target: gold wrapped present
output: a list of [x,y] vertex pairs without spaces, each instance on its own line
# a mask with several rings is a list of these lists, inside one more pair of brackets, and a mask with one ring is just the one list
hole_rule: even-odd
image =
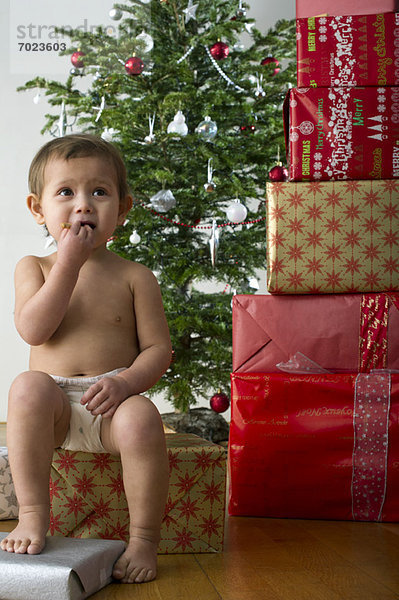
[[[224,448],[191,434],[166,434],[170,468],[169,494],[161,531],[160,553],[184,553],[217,552],[222,550],[224,529],[226,460]],[[118,458],[108,454],[95,454],[58,449],[54,452],[50,480],[51,511],[50,534],[72,537],[128,540],[129,530],[129,514],[123,486],[121,462]]]
[[281,182],[267,184],[267,283],[269,292],[278,294],[371,292],[399,290],[399,180],[361,180],[355,181],[308,182]]

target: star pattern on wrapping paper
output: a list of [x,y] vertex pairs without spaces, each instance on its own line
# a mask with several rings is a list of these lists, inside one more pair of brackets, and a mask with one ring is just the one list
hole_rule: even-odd
[[50,475],[49,484],[49,489],[50,499],[52,502],[53,498],[61,498],[60,492],[62,493],[63,489],[63,485],[59,485],[62,480],[60,478],[55,481]]
[[117,495],[118,499],[119,500],[124,490],[123,478],[121,473],[118,473],[116,477],[115,478],[110,475],[110,477],[111,483],[106,484],[109,489],[110,487],[111,492]]
[[359,259],[352,258],[348,259],[344,258],[343,260],[345,272],[348,272],[352,274],[360,272],[361,264]]
[[111,499],[105,502],[101,496],[98,502],[92,502],[94,511],[95,511],[96,517],[101,519],[105,518],[109,518],[111,512],[115,510],[116,509],[111,508],[110,505],[112,501]]
[[373,217],[373,216],[369,216],[371,217],[367,219],[364,219],[363,224],[364,229],[371,234],[375,233],[373,232],[378,232],[381,226],[381,222],[376,218]]
[[380,282],[381,278],[375,273],[370,272],[372,273],[367,273],[364,278],[365,285],[368,289],[373,290],[377,290],[380,284]]
[[352,249],[356,246],[360,246],[361,244],[361,240],[360,233],[353,230],[351,232],[344,234],[343,239],[345,245],[349,245]]
[[399,244],[399,234],[398,232],[388,231],[390,232],[385,232],[381,234],[381,240],[384,245],[389,245],[392,249],[392,246],[397,245]]
[[365,204],[371,206],[369,207],[379,206],[379,197],[377,193],[373,191],[368,191],[362,198]]
[[281,219],[283,221],[286,214],[286,212],[283,207],[284,206],[272,206],[268,208],[268,213],[270,217],[271,220],[275,220],[277,221]]
[[285,238],[282,233],[278,232],[274,232],[276,233],[270,233],[269,236],[269,243],[278,248],[280,247],[284,247]]
[[198,518],[196,513],[201,509],[197,506],[198,500],[192,500],[188,495],[187,499],[182,500],[180,506],[180,517],[185,517],[188,525],[188,523],[191,518],[196,519]]
[[169,467],[170,473],[171,473],[173,469],[180,470],[179,464],[184,461],[179,458],[177,453],[171,450],[168,450]]
[[182,530],[175,530],[176,537],[172,538],[172,541],[176,542],[175,550],[180,547],[182,551],[185,552],[186,548],[193,548],[192,542],[195,542],[195,537],[192,536],[190,531],[185,527],[183,527]]
[[286,255],[290,261],[291,260],[297,261],[303,259],[305,252],[301,247],[296,244],[292,245],[294,246],[289,246],[288,250],[286,251]]
[[342,227],[342,225],[341,221],[333,216],[331,219],[327,219],[325,224],[324,227],[325,227],[327,232],[330,233],[334,234],[338,233],[339,234]]
[[391,274],[394,272],[399,272],[399,270],[398,259],[394,259],[392,257],[382,262],[386,271],[390,272]]
[[340,207],[343,200],[342,196],[337,193],[334,191],[326,194],[325,199],[327,206],[336,207]]
[[326,249],[324,252],[328,260],[333,260],[331,261],[340,260],[341,257],[343,253],[343,251],[340,247],[336,246],[334,243],[330,246],[326,245]]
[[304,278],[301,273],[297,273],[296,269],[294,272],[288,273],[287,281],[289,286],[292,288],[296,289],[304,284]]
[[210,453],[204,449],[202,449],[201,453],[194,452],[196,468],[201,469],[203,473],[213,464],[214,460]]
[[186,493],[191,489],[195,482],[197,478],[196,475],[194,475],[190,476],[189,472],[186,472],[184,476],[185,477],[178,477],[178,479],[180,483],[176,483],[175,485],[179,490],[180,492],[184,492]]
[[322,273],[323,271],[324,265],[324,261],[321,259],[312,258],[307,261],[307,263],[306,268],[308,273],[312,272],[314,276],[318,273]]
[[129,538],[129,529],[127,523],[121,524],[118,518],[117,524],[113,525],[109,532],[104,534],[104,539],[119,539],[127,542]]
[[285,264],[284,260],[280,259],[274,259],[276,260],[270,262],[269,268],[270,272],[277,273],[275,274],[282,273],[285,269]]
[[334,290],[341,287],[342,283],[342,277],[337,273],[332,272],[332,273],[327,274],[325,278],[325,283],[326,281],[328,287]]
[[382,213],[386,219],[397,219],[399,215],[399,209],[398,205],[393,205],[391,201],[388,205],[383,207],[382,209]]
[[343,214],[346,215],[346,219],[349,219],[354,221],[360,219],[363,212],[362,210],[361,212],[359,205],[356,205],[352,202],[350,206],[349,206],[345,208],[344,207]]
[[324,239],[323,234],[320,232],[313,231],[315,232],[310,232],[305,239],[307,243],[308,247],[313,246],[313,248],[315,248],[323,245]]
[[83,473],[82,477],[75,476],[76,483],[72,485],[84,498],[89,494],[93,494],[95,489],[95,484],[93,483],[95,478],[93,477],[87,477],[86,473]]
[[365,246],[365,248],[362,252],[367,260],[371,261],[376,260],[378,259],[380,254],[381,254],[381,251],[378,246],[376,246],[372,243],[368,244],[370,245]]
[[221,526],[216,518],[213,518],[211,514],[208,518],[204,519],[202,524],[198,526],[202,529],[202,533],[207,535],[209,540],[213,535],[218,535],[218,530]]
[[54,461],[55,464],[59,464],[60,471],[64,471],[68,476],[70,470],[78,471],[77,466],[79,462],[76,458],[76,452],[72,452],[67,450],[65,452],[59,455],[62,457]]
[[354,192],[358,192],[361,188],[361,186],[359,182],[355,180],[353,180],[345,182],[344,187],[348,192],[353,194]]
[[390,180],[384,180],[382,184],[384,188],[385,191],[390,192],[394,192],[399,191],[399,188],[398,181],[394,179]]
[[93,470],[99,470],[102,476],[105,470],[111,471],[111,455],[104,453],[93,453],[93,459],[89,461],[93,466]]
[[307,208],[305,212],[309,219],[313,219],[313,221],[316,221],[321,219],[325,211],[319,206],[315,203],[314,202],[312,206]]
[[82,498],[75,492],[72,498],[67,498],[67,502],[61,506],[66,508],[66,515],[74,514],[76,520],[78,513],[84,513],[84,509],[87,505],[83,498]]
[[296,217],[292,218],[294,219],[289,219],[289,224],[287,225],[287,229],[291,235],[292,234],[297,235],[302,233],[302,232],[305,227],[305,225],[302,220]]
[[167,501],[166,504],[163,518],[162,522],[166,525],[167,529],[172,525],[178,524],[175,518],[171,515],[171,513],[177,505],[177,501],[172,501],[171,497],[169,496]]
[[49,529],[52,536],[56,532],[60,533],[64,533],[62,529],[62,525],[65,525],[65,522],[60,519],[61,515],[54,515],[53,511],[51,509],[50,514],[50,520]]
[[205,485],[204,490],[201,490],[201,493],[204,497],[204,501],[209,502],[213,505],[213,503],[221,501],[224,495],[224,487],[220,484],[216,484],[212,481],[209,485],[207,484]]
[[292,193],[287,195],[285,199],[285,202],[290,205],[291,210],[300,208],[305,203],[307,199],[306,196],[296,191]]

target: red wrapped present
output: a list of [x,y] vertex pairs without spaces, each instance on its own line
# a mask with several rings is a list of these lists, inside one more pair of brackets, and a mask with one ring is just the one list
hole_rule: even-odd
[[299,181],[358,179],[386,179],[399,177],[399,86],[387,87],[293,88],[289,92],[284,103],[284,123],[288,156],[290,181]]
[[317,16],[318,15],[355,15],[383,13],[392,11],[399,10],[399,0],[374,0],[371,2],[366,2],[362,0],[296,0],[296,18]]
[[295,183],[283,182],[267,184],[267,212],[266,225],[267,259],[267,284],[269,292],[283,294],[320,293],[373,292],[399,290],[399,181],[394,180],[378,181],[364,181]]
[[[161,530],[159,553],[193,553],[221,551],[223,546],[225,495],[225,448],[191,434],[166,434],[170,468],[169,495]],[[54,451],[50,480],[51,511],[49,534],[68,537],[118,539],[128,542],[129,530],[129,516],[126,497],[124,492],[120,459],[109,454],[96,454],[58,449]]]
[[397,521],[399,517],[399,472],[398,468],[399,446],[399,374],[384,373],[351,375],[347,374],[307,375],[267,374],[232,374],[232,411],[229,450],[230,487],[229,510],[231,515],[321,519],[381,521]]
[[382,294],[347,294],[287,296],[265,295],[237,295],[233,297],[233,371],[241,373],[258,372],[279,372],[299,352],[324,369],[335,372],[366,372],[376,368],[399,369],[399,294]]
[[334,87],[351,86],[390,86],[399,84],[399,13],[391,13],[384,14],[317,17],[297,20],[297,81],[299,87],[316,86]]

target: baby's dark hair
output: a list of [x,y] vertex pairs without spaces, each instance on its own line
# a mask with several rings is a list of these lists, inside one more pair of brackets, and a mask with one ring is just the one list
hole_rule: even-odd
[[115,168],[117,179],[120,202],[123,202],[126,197],[129,193],[126,170],[123,160],[118,150],[115,146],[99,137],[89,134],[77,133],[54,139],[42,146],[36,154],[32,161],[29,172],[28,183],[30,193],[34,193],[40,198],[42,194],[44,183],[44,175],[45,167],[52,158],[57,158],[67,160],[75,158],[81,158],[97,156],[111,162]]

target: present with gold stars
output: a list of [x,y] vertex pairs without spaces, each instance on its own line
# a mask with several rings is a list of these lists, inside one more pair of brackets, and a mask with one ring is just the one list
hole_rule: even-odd
[[[190,434],[166,434],[170,468],[169,494],[162,526],[159,553],[193,553],[221,551],[223,542],[225,505],[226,451],[223,447]],[[128,540],[129,532],[129,515],[123,484],[121,463],[119,459],[109,454],[95,454],[58,449],[54,451],[50,483],[51,509],[50,535],[59,535],[71,537],[115,539]]]

